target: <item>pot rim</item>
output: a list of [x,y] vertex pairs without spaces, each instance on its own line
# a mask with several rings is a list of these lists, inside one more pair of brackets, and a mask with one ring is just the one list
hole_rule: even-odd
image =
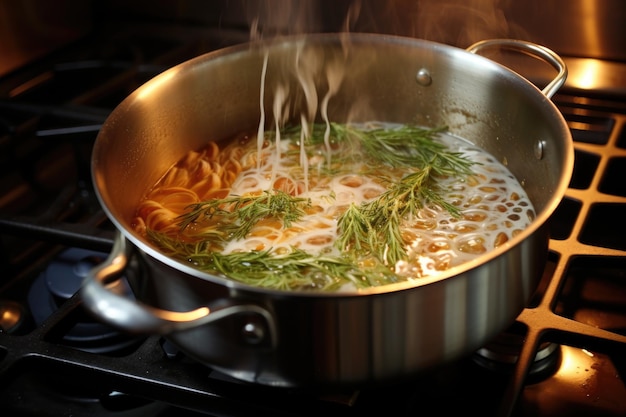
[[[524,84],[535,101],[560,122],[560,134],[564,142],[563,168],[553,194],[543,209],[537,213],[533,221],[523,231],[501,246],[473,259],[435,275],[403,282],[362,289],[334,291],[322,291],[310,290],[304,291],[282,290],[253,286],[225,277],[208,273],[165,255],[147,242],[133,231],[128,229],[113,214],[101,193],[95,179],[95,164],[92,162],[92,174],[97,197],[107,216],[124,237],[143,253],[186,274],[227,287],[232,290],[242,290],[279,296],[330,297],[351,297],[396,292],[429,285],[463,275],[503,255],[519,245],[545,225],[563,198],[570,182],[574,163],[574,149],[570,131],[565,120],[555,104],[528,80],[505,66],[487,58],[457,47],[432,41],[395,35],[368,33],[318,33],[314,34],[288,35],[247,42],[223,48],[194,57],[162,72],[139,87],[121,102],[112,112],[119,112],[121,108],[128,106],[140,96],[166,82],[176,74],[192,70],[209,61],[220,59],[233,58],[240,54],[271,47],[289,46],[296,42],[336,43],[338,40],[379,45],[397,44],[409,47],[424,46],[434,49],[438,53],[447,54],[456,59],[473,60],[478,64],[486,66],[511,79],[515,82]],[[94,151],[91,162],[96,160]],[[110,116],[105,123],[109,122]]]

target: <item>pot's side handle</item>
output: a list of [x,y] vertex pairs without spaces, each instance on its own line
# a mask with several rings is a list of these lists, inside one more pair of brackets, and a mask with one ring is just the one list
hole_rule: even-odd
[[260,344],[274,346],[276,341],[276,333],[272,316],[268,311],[257,305],[235,304],[230,300],[226,303],[222,300],[211,305],[185,312],[176,312],[159,309],[129,298],[123,293],[127,288],[120,279],[128,264],[134,248],[118,231],[113,248],[106,261],[92,269],[85,278],[80,290],[80,295],[85,307],[97,317],[105,322],[128,332],[146,334],[164,334],[197,327],[239,314],[244,314],[248,320],[243,320],[242,337],[244,342],[251,344]]
[[475,54],[484,49],[494,47],[507,49],[524,53],[542,59],[553,66],[558,71],[557,75],[541,92],[550,99],[565,82],[568,74],[567,67],[565,63],[561,57],[549,48],[527,41],[512,39],[492,39],[480,41],[467,48],[467,51]]

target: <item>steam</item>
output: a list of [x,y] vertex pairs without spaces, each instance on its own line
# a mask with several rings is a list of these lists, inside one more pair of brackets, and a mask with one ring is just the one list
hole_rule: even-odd
[[[285,71],[286,79],[296,79],[295,86],[285,81],[272,86],[272,114],[275,133],[276,157],[280,158],[280,131],[288,121],[298,120],[301,125],[300,152],[300,164],[304,171],[305,187],[308,182],[309,163],[305,150],[305,144],[310,137],[313,125],[319,117],[326,126],[324,137],[326,152],[325,164],[331,165],[330,138],[332,115],[328,113],[333,99],[340,90],[346,75],[344,64],[350,53],[349,32],[362,32],[385,33],[421,38],[463,47],[483,39],[509,36],[511,30],[500,3],[506,0],[397,0],[388,2],[361,0],[348,1],[290,0],[265,0],[246,3],[250,26],[250,37],[251,41],[266,40],[286,35],[326,32],[337,32],[341,41],[343,53],[327,56],[318,50],[308,50],[305,41],[298,45],[294,62],[277,62],[271,68]],[[265,50],[261,77],[260,98],[261,115],[258,130],[258,168],[260,168],[266,122],[265,101],[268,64],[273,59]],[[354,108],[352,112],[362,110]]]
[[[264,99],[265,95],[265,80],[266,78],[269,55],[267,53],[264,55],[264,59],[262,69],[260,87],[260,118],[257,135],[257,155],[261,155],[264,139],[265,115]],[[257,158],[257,169],[260,170],[261,166],[261,158]]]
[[275,125],[276,157],[279,161],[281,156],[280,141],[280,130],[284,123],[287,115],[286,111],[289,97],[289,91],[287,85],[279,85],[276,89],[274,96],[273,110]]
[[298,1],[286,0],[245,1],[245,6],[249,24],[250,40],[270,39],[280,36],[311,33],[319,32],[319,23],[322,19],[319,10],[319,6],[317,1],[309,0],[300,0]]
[[[497,0],[441,0],[434,2],[420,2],[418,8],[410,11],[409,15],[416,23],[411,26],[412,32],[407,35],[436,41],[462,47],[466,47],[480,40],[493,38],[508,37],[510,32],[509,26],[501,4],[504,2]],[[402,2],[396,6],[401,7],[405,6],[410,2]]]
[[[266,39],[282,35],[286,35],[327,32],[339,33],[346,32],[360,32],[381,33],[414,37],[448,44],[464,48],[475,42],[483,39],[504,37],[523,38],[528,36],[525,30],[515,23],[521,7],[513,0],[395,0],[391,1],[369,0],[262,0],[254,1],[241,0],[226,2],[222,12],[227,20],[236,14],[238,23],[248,23],[252,40]],[[544,13],[543,6],[534,3],[523,6],[525,12]]]
[[[281,62],[279,67],[286,71],[292,71],[298,90],[294,91],[290,90],[289,77],[285,77],[288,81],[281,81],[273,87],[272,102],[272,113],[274,128],[274,136],[275,148],[273,157],[280,161],[281,153],[281,129],[290,121],[291,111],[299,112],[299,120],[301,125],[300,152],[299,161],[304,173],[304,188],[308,191],[308,181],[309,163],[305,145],[310,136],[319,111],[320,116],[327,126],[324,137],[326,153],[326,163],[330,168],[331,160],[331,149],[330,138],[331,118],[328,113],[329,103],[340,89],[344,76],[345,60],[349,53],[344,49],[344,54],[327,57],[317,48],[307,49],[304,42],[297,44],[294,62],[290,63]],[[267,73],[270,60],[270,52],[264,51],[260,83],[260,116],[257,134],[257,169],[261,169],[262,160],[261,153],[264,145],[265,135],[264,129],[266,124],[265,102],[267,89]],[[320,103],[318,89],[325,86],[326,90]],[[319,86],[316,79],[323,75],[325,83]],[[274,170],[272,170],[272,183],[275,178]],[[302,95],[304,100],[299,100]]]
[[315,87],[314,76],[316,68],[316,60],[305,52],[302,45],[299,45],[296,57],[296,64],[297,78],[305,96],[306,109],[300,115],[301,130],[300,145],[300,157],[299,161],[304,173],[305,192],[308,191],[308,158],[305,149],[306,142],[310,136],[310,127],[316,116],[318,103],[318,95]]
[[330,156],[331,156],[330,139],[330,120],[328,116],[328,105],[330,100],[338,91],[344,75],[344,66],[336,61],[326,67],[326,73],[328,84],[328,90],[322,101],[320,111],[323,119],[326,125],[326,128],[324,137],[324,141],[326,149],[327,159],[327,164],[330,168],[331,161]]
[[[322,119],[326,124],[326,130],[324,138],[326,150],[326,162],[329,167],[331,161],[329,104],[333,96],[339,91],[344,75],[344,63],[336,58],[327,63],[320,55],[319,50],[307,50],[305,42],[297,45],[297,49],[294,63],[278,63],[288,72],[293,71],[300,91],[289,91],[288,83],[281,83],[275,86],[272,92],[272,113],[274,128],[275,158],[280,159],[281,128],[289,121],[290,109],[299,110],[299,120],[301,125],[300,154],[299,161],[304,173],[304,188],[308,189],[308,181],[309,163],[305,145],[310,136],[312,127],[319,112]],[[301,1],[297,2],[277,0],[279,1],[250,3],[248,11],[252,16],[250,27],[250,40],[255,41],[276,37],[282,35],[301,34],[319,31],[320,11],[318,1]],[[265,103],[267,72],[270,59],[269,53],[265,50],[262,67],[260,93],[260,117],[257,135],[257,152],[259,156],[256,169],[261,169],[261,153],[264,145],[266,120]],[[350,7],[343,24],[344,30],[348,31],[351,24],[358,16],[360,8],[360,0],[356,5]],[[327,89],[320,104],[318,88],[315,78],[324,73]],[[297,98],[298,93],[304,96],[304,104],[301,109],[295,109],[295,102],[300,102]],[[346,57],[348,48],[347,43],[342,43]],[[276,174],[272,171],[272,181]],[[323,69],[320,65],[327,65]]]

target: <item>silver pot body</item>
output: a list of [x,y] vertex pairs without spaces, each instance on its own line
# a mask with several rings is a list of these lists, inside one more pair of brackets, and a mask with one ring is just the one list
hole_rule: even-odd
[[[131,332],[162,333],[189,356],[237,378],[267,385],[292,386],[328,384],[359,384],[390,380],[414,374],[473,352],[509,326],[526,306],[542,275],[549,243],[547,221],[566,191],[573,165],[573,148],[568,127],[549,97],[519,75],[470,51],[421,40],[368,34],[328,34],[279,39],[259,44],[244,45],[209,53],[172,68],[138,89],[116,108],[105,123],[94,145],[92,166],[94,182],[103,208],[119,230],[117,245],[106,264],[92,271],[81,292],[87,308],[102,319]],[[245,130],[256,131],[260,117],[260,84],[266,55],[265,107],[269,123],[275,87],[285,84],[297,99],[289,113],[296,121],[306,102],[293,66],[297,62],[307,67],[322,97],[328,87],[325,69],[341,61],[344,75],[339,89],[330,101],[328,115],[336,122],[376,120],[432,126],[448,125],[450,132],[482,147],[508,166],[525,188],[538,213],[533,224],[507,244],[471,262],[452,269],[438,277],[351,293],[282,292],[251,287],[201,272],[163,255],[132,230],[130,223],[139,200],[161,175],[189,150],[202,147],[208,140],[226,138]],[[139,261],[148,272],[132,282],[137,301],[116,294],[116,277],[133,261]]]

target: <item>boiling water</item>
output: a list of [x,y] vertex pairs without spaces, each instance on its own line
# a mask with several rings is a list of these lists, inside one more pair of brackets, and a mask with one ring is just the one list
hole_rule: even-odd
[[[143,233],[148,229],[160,231],[187,242],[201,240],[205,228],[219,228],[220,224],[193,224],[182,232],[179,226],[179,216],[184,214],[188,206],[202,201],[229,196],[257,195],[265,190],[278,190],[309,201],[305,216],[286,227],[278,218],[267,218],[257,223],[244,238],[213,242],[209,249],[225,254],[259,251],[269,251],[277,256],[291,253],[295,248],[313,255],[344,257],[347,248],[338,248],[335,243],[339,236],[338,219],[351,204],[358,205],[374,200],[411,170],[390,167],[382,163],[375,165],[360,153],[339,143],[329,143],[326,139],[313,146],[303,147],[301,134],[289,135],[266,132],[262,145],[258,146],[256,135],[241,135],[222,149],[212,142],[206,149],[191,152],[169,171],[148,195],[139,208],[136,229]],[[443,133],[436,139],[474,163],[470,176],[439,178],[440,195],[459,210],[460,215],[456,216],[434,204],[426,202],[419,211],[403,219],[401,231],[406,257],[387,267],[401,280],[417,279],[435,274],[477,257],[507,243],[531,223],[535,215],[531,202],[520,184],[507,168],[491,155],[460,138]],[[359,127],[363,129],[398,126],[371,123]]]

